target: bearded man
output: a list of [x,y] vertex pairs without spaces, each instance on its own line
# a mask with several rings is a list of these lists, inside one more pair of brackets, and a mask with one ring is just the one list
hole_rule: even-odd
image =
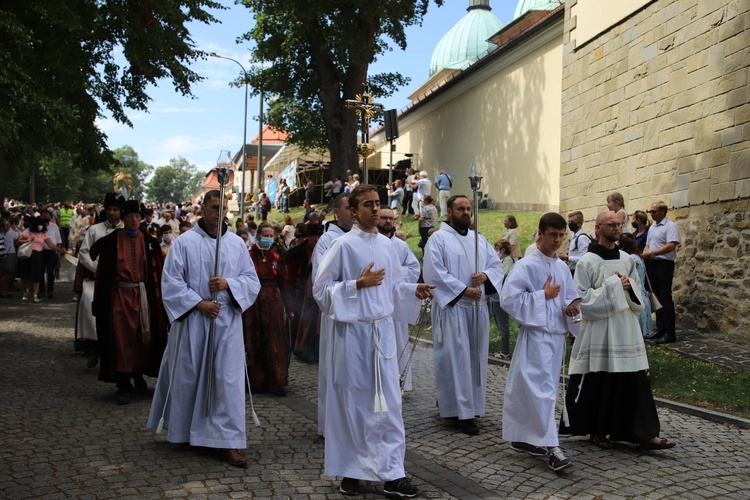
[[[461,194],[447,199],[447,220],[427,241],[424,258],[424,280],[436,286],[432,311],[435,375],[440,417],[455,419],[460,431],[471,436],[480,433],[473,417],[485,415],[486,380],[489,344],[489,315],[486,299],[486,282],[491,283],[490,294],[501,288],[503,277],[502,264],[493,247],[486,238],[470,230],[472,209],[469,199]],[[475,262],[477,245],[479,260]]]

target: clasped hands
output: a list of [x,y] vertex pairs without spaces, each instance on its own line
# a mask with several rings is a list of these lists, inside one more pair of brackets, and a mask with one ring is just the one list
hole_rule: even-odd
[[[207,300],[203,300],[197,304],[196,308],[205,315],[213,319],[217,319],[221,306],[221,304]],[[221,291],[229,288],[227,281],[222,277],[218,276],[214,276],[209,279],[209,291],[212,293]]]

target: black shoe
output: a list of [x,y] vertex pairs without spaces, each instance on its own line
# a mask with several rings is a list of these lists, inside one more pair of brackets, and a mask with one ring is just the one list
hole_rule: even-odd
[[644,337],[645,340],[654,340],[662,338],[665,334],[661,332],[655,330],[652,334]]
[[92,350],[89,354],[86,365],[89,368],[93,368],[97,366],[99,360],[99,356],[97,351],[96,350]]
[[131,397],[130,396],[130,388],[122,387],[118,388],[116,401],[118,405],[129,405]]
[[408,478],[405,477],[394,481],[390,481],[385,483],[383,492],[385,497],[392,498],[413,498],[419,495],[420,491],[414,486],[410,482]]
[[671,343],[676,342],[676,336],[674,335],[664,335],[663,337],[659,339],[654,341],[654,344],[667,344]]
[[148,388],[147,384],[145,380],[141,374],[140,376],[138,376],[134,377],[134,381],[135,391],[140,394],[144,394],[147,392]]
[[461,431],[462,432],[468,435],[475,435],[479,434],[479,429],[473,419],[467,419],[463,420],[458,420],[458,426]]
[[359,490],[359,480],[350,478],[344,477],[340,485],[339,489],[342,494],[349,496],[353,496],[358,494]]
[[510,446],[513,450],[521,452],[525,452],[532,456],[544,456],[548,455],[548,451],[546,448],[522,442],[511,442]]

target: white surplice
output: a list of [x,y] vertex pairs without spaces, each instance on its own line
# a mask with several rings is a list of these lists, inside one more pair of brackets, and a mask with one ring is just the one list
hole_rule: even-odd
[[[95,318],[92,309],[92,303],[94,295],[95,283],[94,279],[84,279],[82,281],[82,293],[78,303],[77,326],[76,324],[78,338],[97,341]],[[78,257],[81,264],[95,275],[99,263],[95,260],[91,259],[90,253],[90,249],[97,240],[111,233],[117,229],[124,227],[121,220],[115,227],[107,221],[89,227],[84,234]]]
[[[415,295],[417,285],[404,282],[394,246],[388,238],[378,233],[365,233],[355,226],[350,231],[333,241],[316,270],[313,293],[323,315],[332,318],[333,326],[326,342],[330,357],[327,369],[325,400],[325,474],[374,481],[389,481],[404,477],[405,434],[403,422],[396,344],[393,321],[413,323],[417,320],[421,302]],[[356,281],[372,261],[374,270],[385,269],[384,281],[378,286],[357,289]]]
[[[330,361],[330,353],[327,349],[327,339],[331,334],[333,327],[333,320],[327,315],[321,314],[320,321],[318,375],[318,403],[317,407],[318,421],[318,435],[325,436],[325,407],[327,380],[327,367]],[[314,282],[316,271],[326,251],[334,240],[347,233],[336,224],[330,223],[326,227],[326,232],[319,238],[313,251],[312,262],[312,270],[310,278]]]
[[[576,267],[575,285],[579,294],[584,299],[581,305],[582,326],[581,333],[575,340],[571,354],[569,374],[585,374],[591,372],[634,372],[649,369],[645,346],[638,320],[638,315],[643,309],[644,298],[635,262],[625,252],[619,251],[619,259],[605,259],[594,253],[590,252],[580,259]],[[633,291],[637,298],[637,303],[632,300],[630,294],[622,288],[621,281],[616,272],[628,277]]]
[[162,297],[171,325],[167,347],[164,354],[148,421],[148,428],[157,429],[164,410],[164,427],[168,429],[167,441],[214,448],[242,449],[247,447],[245,407],[245,355],[241,313],[253,304],[260,289],[260,283],[245,244],[241,238],[227,230],[222,237],[219,275],[227,281],[230,290],[218,291],[217,300],[221,307],[216,323],[214,338],[214,373],[211,386],[211,403],[209,417],[205,413],[207,382],[207,358],[210,318],[197,310],[196,305],[203,300],[210,300],[209,279],[213,272],[216,240],[197,225],[173,241],[167,255],[162,276]]
[[[565,305],[578,297],[568,266],[556,256],[549,258],[536,248],[531,254],[519,260],[514,266],[500,292],[500,305],[519,324],[520,328],[506,384],[502,421],[503,439],[512,442],[518,441],[546,447],[558,446],[559,442],[555,411],[559,380],[565,349],[565,333],[576,328],[565,314]],[[553,284],[562,286],[558,295],[555,299],[545,299],[544,284],[551,275]]]
[[[409,324],[403,322],[395,321],[394,326],[396,334],[399,372],[404,379],[402,390],[407,391],[412,391],[412,372],[410,360],[411,352],[408,347],[409,339]],[[417,283],[421,270],[419,262],[411,249],[406,242],[398,238],[392,236],[390,239],[396,249],[398,258],[401,268],[403,279],[408,283]]]
[[[489,341],[489,316],[485,293],[485,285],[481,285],[483,299],[478,303],[463,296],[455,304],[450,305],[467,287],[472,286],[471,276],[476,271],[475,232],[469,231],[463,236],[447,223],[443,222],[440,228],[428,239],[423,260],[424,269],[423,274],[425,283],[435,285],[432,313],[435,377],[440,416],[444,418],[453,417],[468,419],[484,415]],[[478,273],[485,273],[495,288],[499,290],[503,282],[502,264],[493,247],[483,236],[478,235],[479,249]]]

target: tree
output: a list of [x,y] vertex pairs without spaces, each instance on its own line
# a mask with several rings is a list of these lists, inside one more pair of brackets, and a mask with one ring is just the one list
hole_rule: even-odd
[[[252,51],[254,60],[273,63],[268,67],[254,66],[249,77],[253,87],[276,97],[268,112],[267,123],[292,135],[289,141],[305,149],[330,150],[332,174],[343,175],[359,161],[356,152],[357,134],[361,123],[353,111],[345,108],[345,100],[362,94],[363,83],[367,78],[373,97],[388,96],[398,87],[408,83],[407,79],[398,74],[386,73],[368,77],[369,64],[388,49],[387,39],[392,40],[402,50],[406,48],[405,27],[421,23],[430,0],[382,0],[377,2],[360,0],[344,2],[337,0],[242,0],[243,4],[255,13],[256,24],[253,30],[243,35],[242,39],[255,41],[257,47]],[[435,0],[440,6],[443,0]]]
[[222,9],[222,5],[212,0],[54,0],[26,0],[22,2],[7,1],[0,4],[0,162],[0,197],[5,196],[9,187],[19,186],[7,180],[12,174],[25,179],[41,159],[66,155],[85,170],[107,169],[115,159],[105,144],[106,135],[93,122],[106,109],[120,122],[130,124],[125,109],[145,110],[150,100],[145,88],[164,78],[171,80],[176,90],[190,96],[191,85],[202,78],[188,68],[188,64],[206,54],[196,49],[186,25],[193,21],[209,23],[217,20],[204,9]]
[[204,174],[198,171],[197,166],[190,164],[185,158],[179,157],[170,160],[170,165],[157,167],[151,180],[146,185],[149,200],[159,203],[172,202],[181,202],[191,198],[202,184],[205,178]]

